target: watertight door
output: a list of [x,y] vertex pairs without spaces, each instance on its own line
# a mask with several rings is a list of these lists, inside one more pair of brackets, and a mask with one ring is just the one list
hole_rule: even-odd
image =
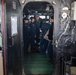
[[22,36],[21,31],[21,24],[20,20],[21,18],[21,14],[20,9],[21,11],[20,5],[18,1],[19,0],[5,0],[5,3],[4,1],[4,0],[2,2],[4,3],[1,3],[5,5],[5,7],[3,13],[5,10],[4,22],[6,23],[4,23],[6,26],[5,25],[6,29],[7,34],[6,32],[7,38],[6,36],[7,42],[7,49],[4,50],[7,50],[3,52],[7,52],[2,54],[6,54],[6,58],[4,57],[6,61],[7,62],[3,62],[6,63],[6,69],[5,73],[6,71],[5,75],[22,75],[22,59],[21,61],[22,55],[22,43],[21,34]]

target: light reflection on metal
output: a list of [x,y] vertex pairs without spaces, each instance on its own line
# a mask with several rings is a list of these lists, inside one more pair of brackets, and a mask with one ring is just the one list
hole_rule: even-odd
[[63,19],[67,18],[67,13],[63,12],[62,15],[62,17]]
[[27,1],[25,0],[19,0],[20,2],[20,4],[23,4]]
[[69,10],[69,8],[68,7],[64,7],[64,8],[61,9],[63,10]]
[[41,0],[34,0],[37,1],[43,1]]
[[22,0],[22,4],[24,4],[26,0]]
[[56,2],[55,1],[51,2],[55,5],[56,5]]

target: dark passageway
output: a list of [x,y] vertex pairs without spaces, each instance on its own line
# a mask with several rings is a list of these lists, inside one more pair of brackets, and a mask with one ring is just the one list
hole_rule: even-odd
[[[54,52],[51,52],[52,48],[52,45],[49,44],[51,44],[49,40],[49,39],[44,38],[48,31],[49,30],[51,30],[51,34],[50,37],[52,41],[53,37],[52,39],[53,33],[53,28],[51,28],[52,21],[51,23],[50,21],[52,17],[53,20],[54,14],[54,10],[52,6],[47,2],[30,2],[26,4],[23,11],[23,28],[24,32],[23,30],[24,44],[24,70],[25,74],[50,74],[52,75],[54,68],[54,63],[55,62],[51,63],[50,58],[48,54],[50,54],[50,56],[52,56],[51,60],[53,60],[52,57],[53,59],[52,53]],[[32,26],[30,26],[31,24],[31,20],[34,19],[35,17],[35,20],[33,24],[33,28]],[[35,34],[37,39],[34,39],[34,36],[33,38],[31,37]],[[36,17],[39,17],[39,23],[37,22]],[[37,30],[38,29],[37,25],[41,25],[39,27],[39,34]],[[35,44],[32,43],[31,45],[31,40],[33,39],[35,43]],[[32,27],[33,29],[30,33],[31,28]],[[31,49],[32,46],[34,46],[32,50]],[[35,26],[36,26],[36,30],[35,31]],[[35,33],[36,32],[37,32],[36,35]],[[31,39],[29,38],[30,36],[31,38]],[[50,51],[47,50],[50,49]],[[32,32],[33,30],[34,32]]]

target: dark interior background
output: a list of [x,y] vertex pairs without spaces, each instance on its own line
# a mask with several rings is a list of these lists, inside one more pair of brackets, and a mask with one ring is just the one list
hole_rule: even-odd
[[[30,2],[26,4],[23,10],[23,14],[29,15],[27,14],[37,13],[34,11],[38,11],[38,13],[47,13],[46,8],[48,6],[49,6],[51,11],[53,12],[54,11],[53,8],[50,3],[46,2]],[[49,12],[50,12],[50,11],[49,10]]]

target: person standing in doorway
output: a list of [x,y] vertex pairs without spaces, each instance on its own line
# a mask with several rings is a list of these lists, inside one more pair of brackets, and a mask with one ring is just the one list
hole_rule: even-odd
[[23,30],[23,34],[24,46],[24,55],[28,53],[29,46],[30,42],[30,32],[29,19],[28,18],[24,18],[23,21],[24,21]]
[[52,15],[49,20],[49,23],[50,27],[45,36],[45,40],[46,38],[49,42],[47,47],[48,53],[48,54],[50,58],[49,62],[51,62],[52,64],[53,60],[53,43],[52,45],[53,39],[53,34],[54,22],[54,17]]
[[45,54],[46,52],[46,51],[48,44],[48,40],[44,39],[44,37],[46,33],[50,27],[50,26],[47,22],[46,24],[46,20],[44,18],[42,21],[41,29],[42,33],[41,33],[40,46],[40,52],[41,54]]
[[50,58],[50,61],[49,62],[53,63],[53,43],[52,45],[53,41],[53,36],[54,24],[54,17],[52,15],[49,20],[51,22],[49,24],[51,25],[49,30],[48,39],[50,40],[48,48],[48,54]]
[[35,22],[35,18],[33,17],[31,17],[30,29],[31,41],[31,52],[34,52],[35,50],[36,38],[36,26],[34,22]]
[[37,35],[36,40],[37,46],[39,44],[40,40],[39,41],[40,33],[40,25],[42,20],[39,16],[37,13],[35,16],[35,20],[36,32],[36,37]]

